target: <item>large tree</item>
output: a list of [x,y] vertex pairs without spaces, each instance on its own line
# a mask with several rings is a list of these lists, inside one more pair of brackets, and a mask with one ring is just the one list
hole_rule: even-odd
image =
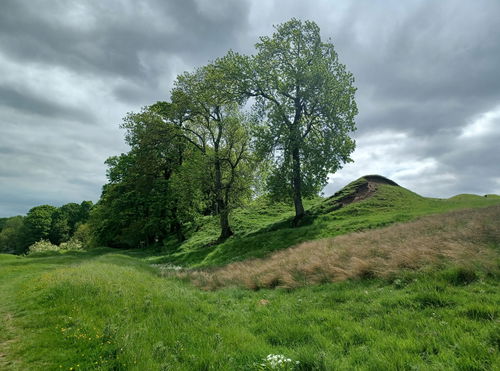
[[275,27],[275,33],[270,37],[261,37],[256,46],[257,54],[249,58],[232,52],[217,62],[230,75],[242,94],[255,99],[258,110],[262,116],[262,128],[257,134],[260,149],[269,155],[275,165],[273,174],[270,178],[270,185],[274,193],[292,196],[295,208],[295,224],[305,215],[302,198],[319,192],[327,182],[328,174],[337,171],[342,165],[350,160],[350,155],[355,147],[355,142],[349,136],[355,129],[354,117],[358,113],[354,97],[355,91],[353,75],[339,61],[332,43],[322,41],[319,27],[313,22],[293,19]]
[[230,210],[249,194],[250,188],[250,175],[251,171],[249,150],[250,140],[247,124],[248,118],[241,112],[237,96],[228,88],[230,85],[223,70],[212,64],[208,64],[192,73],[185,73],[177,77],[172,94],[172,103],[160,102],[155,105],[157,111],[163,113],[165,118],[174,123],[180,128],[182,135],[204,158],[205,172],[211,179],[210,189],[214,202],[214,211],[219,217],[221,231],[220,240],[226,239],[233,234],[229,220]]
[[90,210],[93,205],[91,201],[84,201],[80,204],[74,203],[69,203],[62,206],[57,209],[52,216],[51,229],[49,235],[49,240],[54,244],[58,245],[62,242],[68,241],[74,234],[79,224],[85,223],[88,219],[90,214]]
[[6,218],[2,218],[0,225],[0,252],[11,253],[19,253],[23,252],[23,219],[25,219],[21,216],[16,216],[14,217]]
[[145,246],[160,242],[169,234],[176,234],[180,241],[184,238],[181,224],[186,223],[197,197],[195,192],[190,192],[189,198],[185,203],[184,193],[188,188],[177,189],[175,184],[186,158],[192,161],[185,139],[178,134],[179,129],[171,123],[164,121],[163,117],[150,107],[146,107],[140,113],[129,113],[124,119],[122,126],[126,131],[126,141],[130,148],[130,152],[111,157],[106,162],[109,168],[107,174],[109,182],[104,186],[101,198],[92,214],[91,222],[97,243],[117,247],[128,247]]

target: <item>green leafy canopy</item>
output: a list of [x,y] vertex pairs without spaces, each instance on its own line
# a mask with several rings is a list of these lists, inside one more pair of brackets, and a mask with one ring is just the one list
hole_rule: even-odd
[[341,168],[344,163],[351,161],[350,156],[355,147],[355,142],[349,136],[355,129],[354,117],[358,113],[355,98],[354,76],[339,61],[332,42],[322,42],[319,27],[313,22],[293,19],[276,27],[275,33],[271,37],[263,36],[256,45],[256,55],[247,57],[231,52],[217,62],[238,82],[239,93],[255,100],[255,107],[262,117],[261,124],[255,132],[258,150],[272,157],[275,164],[274,174],[271,178],[271,189],[277,193],[291,195],[292,191],[293,161],[293,150],[298,151],[299,155],[301,184],[303,195],[315,195],[326,183],[329,174]]

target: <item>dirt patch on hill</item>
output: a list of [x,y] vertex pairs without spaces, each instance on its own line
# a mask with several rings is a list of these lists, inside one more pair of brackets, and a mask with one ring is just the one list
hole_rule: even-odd
[[[382,176],[378,175],[370,175],[360,178],[363,180],[354,186],[352,192],[344,196],[337,200],[337,202],[344,206],[354,202],[358,202],[370,197],[377,191],[379,185],[383,184],[384,185],[398,186],[398,184],[391,180]],[[335,195],[331,197],[335,199]]]
[[327,210],[322,210],[322,212],[330,212],[355,202],[359,202],[372,196],[377,190],[380,184],[381,185],[399,186],[397,183],[389,179],[379,175],[367,175],[351,183],[336,193],[325,200],[325,205],[328,205]]

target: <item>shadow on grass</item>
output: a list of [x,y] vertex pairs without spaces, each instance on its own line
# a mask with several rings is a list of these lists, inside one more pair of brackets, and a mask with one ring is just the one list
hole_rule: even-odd
[[235,235],[223,242],[218,244],[205,244],[196,246],[191,249],[178,252],[158,259],[157,262],[162,263],[170,263],[182,265],[203,266],[209,265],[214,266],[226,264],[230,262],[243,260],[249,258],[258,258],[263,257],[277,250],[283,249],[308,240],[319,238],[322,234],[322,223],[314,224],[316,217],[308,215],[301,221],[301,226],[293,228],[291,225],[292,218],[288,218],[282,221],[271,224],[252,233]]

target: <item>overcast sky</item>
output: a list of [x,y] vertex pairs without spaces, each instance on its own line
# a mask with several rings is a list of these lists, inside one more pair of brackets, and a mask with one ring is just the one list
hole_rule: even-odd
[[500,193],[500,0],[452,1],[358,1],[160,0],[87,0],[2,0],[0,15],[0,217],[26,213],[33,206],[43,204],[57,205],[85,200],[97,201],[106,178],[104,161],[107,157],[127,151],[119,125],[124,114],[160,100],[167,100],[175,75],[207,63],[231,49],[250,54],[259,36],[270,35],[275,25],[294,17],[315,21],[320,26],[323,39],[332,39],[341,60],[356,78],[358,108],[355,161],[333,176],[325,191],[329,194],[364,174],[381,174],[422,195],[446,198],[459,193]]

